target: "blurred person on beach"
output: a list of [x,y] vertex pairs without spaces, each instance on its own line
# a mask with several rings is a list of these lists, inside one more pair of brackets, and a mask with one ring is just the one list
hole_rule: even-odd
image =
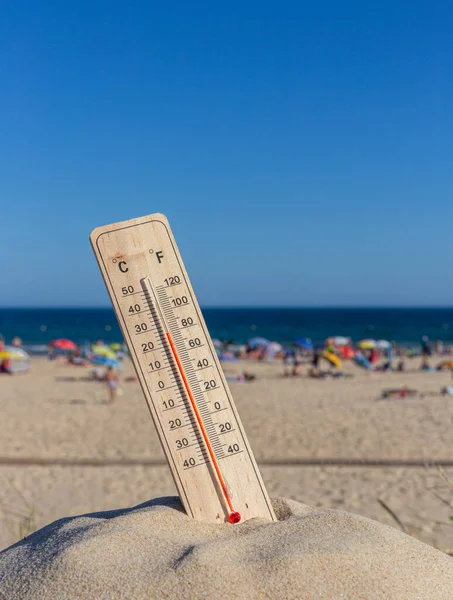
[[429,355],[423,355],[422,360],[420,367],[420,370],[423,371],[431,371],[433,370],[430,364],[428,359],[429,357]]
[[311,366],[308,371],[308,377],[313,378],[318,378],[320,377],[320,373],[316,367]]
[[445,363],[441,363],[438,367],[437,370],[442,370],[438,368],[441,367],[445,364],[446,368],[448,366],[449,369],[451,373],[452,380],[450,384],[446,386],[441,389],[441,394],[444,395],[449,395],[453,396],[453,361],[446,361]]
[[301,365],[301,358],[297,351],[298,350],[293,350],[286,353],[283,360],[285,367],[284,376],[288,377],[300,375],[299,368],[300,363]]
[[237,381],[246,382],[250,382],[255,380],[256,378],[256,376],[246,371],[242,371],[240,375],[236,376],[235,379]]
[[440,340],[436,340],[434,350],[435,355],[440,356],[443,354],[444,350],[444,346],[442,341]]
[[94,381],[103,382],[106,380],[106,374],[105,370],[101,367],[94,367],[96,368],[90,370],[90,375],[91,377]]
[[22,346],[22,341],[20,337],[16,336],[12,338],[11,346],[12,346],[16,348],[21,348]]
[[[0,373],[3,372],[7,372],[8,361],[6,359],[4,360],[0,359]],[[3,352],[5,349],[5,342],[3,337],[0,333],[0,352]]]
[[390,343],[386,350],[386,356],[389,367],[390,368],[391,368],[393,360],[395,350],[394,349],[393,341],[392,343]]
[[105,378],[108,387],[109,395],[109,399],[108,403],[112,404],[114,402],[116,395],[119,380],[118,375],[115,369],[111,366],[109,366],[106,373]]
[[377,362],[379,355],[379,354],[376,348],[372,348],[369,354],[369,355],[368,359],[372,366],[375,366]]
[[403,348],[397,345],[397,344],[394,340],[392,343],[396,356],[401,357],[405,355],[405,352]]
[[[312,363],[311,372],[314,373],[318,373],[319,362],[322,355],[322,350],[319,346],[314,349],[314,350],[312,358]],[[310,375],[313,376],[315,375]]]
[[392,365],[393,357],[394,350],[392,344],[388,344],[390,345],[383,351],[383,355],[386,359],[384,363],[381,365],[375,368],[376,371],[386,372],[392,369]]
[[302,362],[302,358],[298,350],[295,350],[294,353],[293,360],[293,364],[291,374],[291,376],[296,377],[300,375],[300,371],[299,369]]
[[53,360],[56,358],[56,350],[50,343],[47,348],[47,354],[48,360],[52,361]]
[[336,348],[333,343],[332,338],[327,338],[325,341],[325,350],[330,353],[336,353]]
[[293,353],[292,351],[286,351],[285,355],[283,356],[284,372],[284,376],[286,377],[290,376],[290,368],[292,363]]
[[398,372],[402,372],[405,371],[405,365],[404,356],[401,356],[401,357],[397,365],[396,369]]
[[421,343],[422,355],[426,357],[432,355],[432,346],[428,336],[424,335],[422,338]]
[[452,382],[451,384],[446,386],[443,389],[442,387],[441,393],[444,395],[452,395],[453,397],[453,368],[451,371],[452,378]]
[[68,365],[69,364],[75,365],[78,366],[84,366],[87,364],[83,357],[82,349],[78,346],[75,349],[70,352],[67,358]]

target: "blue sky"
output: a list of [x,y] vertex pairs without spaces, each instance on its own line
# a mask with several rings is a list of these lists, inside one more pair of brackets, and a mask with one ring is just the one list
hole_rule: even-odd
[[28,1],[3,2],[0,35],[0,306],[108,306],[108,298],[88,241],[89,232],[97,226],[159,211],[168,216],[201,305],[207,306],[451,305],[453,285],[452,237],[453,211],[453,54],[451,50],[453,8],[450,2],[335,2],[204,2]]

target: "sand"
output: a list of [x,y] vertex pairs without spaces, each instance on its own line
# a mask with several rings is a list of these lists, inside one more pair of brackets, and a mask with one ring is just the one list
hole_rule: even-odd
[[451,600],[453,588],[453,559],[442,553],[392,528],[359,516],[330,509],[314,508],[285,499],[273,500],[279,520],[276,524],[258,518],[238,525],[215,525],[199,523],[185,515],[177,497],[152,501],[136,508],[89,515],[58,521],[37,532],[0,554],[0,596],[9,600],[62,600],[179,598],[195,600],[204,598],[332,600],[336,599]]
[[[352,366],[347,368],[355,377],[338,381],[290,380],[281,378],[281,365],[246,364],[245,368],[257,374],[259,380],[250,384],[231,383],[231,389],[269,493],[274,496],[285,496],[312,506],[343,509],[399,527],[378,501],[382,500],[395,512],[412,535],[443,550],[453,550],[453,491],[431,464],[452,459],[453,435],[453,398],[437,396],[404,400],[384,401],[378,399],[382,388],[406,385],[427,392],[436,392],[450,381],[449,373],[368,374]],[[21,376],[0,376],[0,549],[12,544],[29,531],[63,517],[143,503],[153,496],[171,496],[176,492],[138,383],[121,383],[124,394],[112,405],[105,404],[107,391],[102,384],[68,379],[85,377],[87,370],[34,359],[32,373]],[[224,367],[233,373],[245,367],[241,363]],[[416,467],[406,466],[413,460],[422,462]],[[416,369],[420,361],[415,360],[409,366]],[[129,363],[124,374],[133,374]],[[453,469],[447,467],[446,472],[453,478]],[[379,466],[366,466],[372,459]],[[312,463],[326,460],[326,465]]]

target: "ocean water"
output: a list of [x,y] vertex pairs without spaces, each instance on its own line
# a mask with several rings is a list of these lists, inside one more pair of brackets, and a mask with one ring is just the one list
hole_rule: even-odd
[[[320,342],[330,335],[348,335],[355,341],[365,337],[389,339],[405,344],[418,344],[422,335],[427,335],[433,340],[440,339],[448,343],[453,343],[453,308],[269,308],[204,308],[203,313],[212,337],[231,340],[241,343],[254,336],[260,336],[287,344],[300,337],[309,337],[315,342]],[[71,339],[78,343],[102,338],[107,342],[115,342],[123,339],[112,309],[65,308],[61,309],[0,309],[0,331],[9,343],[13,336],[20,336],[26,345],[45,344],[56,338],[63,337]]]

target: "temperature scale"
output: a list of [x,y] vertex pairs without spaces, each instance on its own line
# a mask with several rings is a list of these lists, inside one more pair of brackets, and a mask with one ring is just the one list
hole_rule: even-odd
[[277,520],[273,510],[194,293],[166,217],[156,214],[98,228],[91,233],[91,243],[151,414],[183,504],[188,515],[200,521],[237,523],[256,517]]

